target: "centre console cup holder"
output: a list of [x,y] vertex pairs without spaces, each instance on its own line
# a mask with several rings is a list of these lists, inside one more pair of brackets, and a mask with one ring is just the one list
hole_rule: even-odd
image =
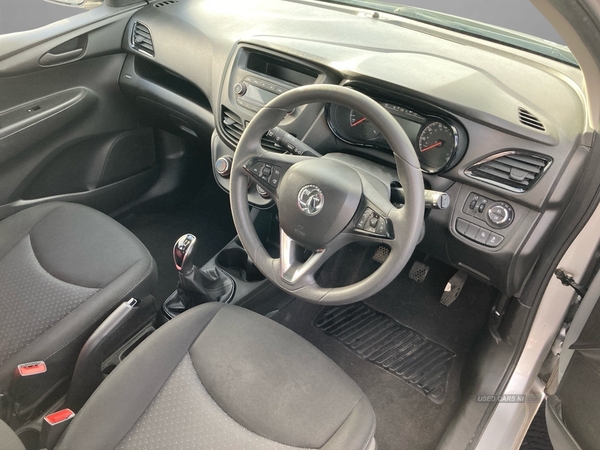
[[249,282],[263,281],[265,277],[252,262],[249,258],[247,252],[242,248],[226,248],[219,253],[216,258],[216,264],[229,273],[235,278]]

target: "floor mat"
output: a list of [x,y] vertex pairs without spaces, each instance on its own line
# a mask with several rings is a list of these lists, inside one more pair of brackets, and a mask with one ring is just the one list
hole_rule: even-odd
[[[363,303],[456,355],[449,369],[445,401],[438,405],[397,376],[361,357],[338,339],[315,326],[315,321],[324,308],[297,299],[278,312],[273,319],[294,331],[309,341],[333,360],[355,381],[367,396],[373,407],[377,418],[376,439],[380,450],[428,450],[436,448],[446,428],[454,416],[461,397],[461,380],[465,363],[476,339],[483,332],[497,291],[491,287],[470,277],[466,282],[457,300],[449,306],[441,305],[440,299],[447,282],[457,270],[437,260],[419,255],[414,256],[430,266],[425,282],[419,283],[408,277],[411,263],[392,283]],[[353,282],[357,268],[368,266],[370,255],[356,249],[357,258],[353,259],[346,254],[334,262],[333,272],[344,280],[328,280],[337,285]]]
[[553,447],[549,437],[545,414],[546,401],[544,400],[541,404],[521,445],[520,450],[553,450]]
[[327,334],[334,337],[360,357],[394,374],[424,394],[437,404],[442,403],[446,396],[448,376],[455,355],[443,347],[427,339],[422,335],[362,303],[350,305],[325,308],[315,320],[315,325]]

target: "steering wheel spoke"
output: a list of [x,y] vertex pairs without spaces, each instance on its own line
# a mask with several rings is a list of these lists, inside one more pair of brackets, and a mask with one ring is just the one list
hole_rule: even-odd
[[315,283],[315,275],[318,270],[330,256],[330,252],[325,248],[320,249],[310,252],[310,255],[306,255],[307,251],[285,233],[283,229],[280,229],[280,271],[279,275],[282,281],[286,284],[296,288]]

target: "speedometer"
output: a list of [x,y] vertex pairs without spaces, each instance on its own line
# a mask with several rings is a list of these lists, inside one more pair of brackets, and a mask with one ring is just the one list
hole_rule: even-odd
[[418,155],[421,165],[422,170],[427,173],[437,173],[442,171],[450,165],[457,151],[458,137],[457,132],[449,125],[439,120],[435,120],[425,123],[422,127],[418,136]]

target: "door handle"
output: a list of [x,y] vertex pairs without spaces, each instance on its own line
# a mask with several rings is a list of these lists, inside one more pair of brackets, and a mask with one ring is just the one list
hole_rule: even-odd
[[73,61],[77,59],[84,54],[84,48],[77,48],[72,50],[60,53],[53,53],[49,52],[45,54],[40,58],[39,63],[42,66],[52,66],[69,62]]

